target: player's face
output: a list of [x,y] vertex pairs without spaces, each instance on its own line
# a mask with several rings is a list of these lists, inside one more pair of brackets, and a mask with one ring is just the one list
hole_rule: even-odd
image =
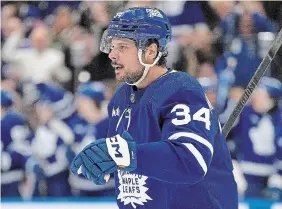
[[113,66],[115,70],[116,78],[119,82],[122,82],[133,83],[137,81],[141,78],[143,74],[144,68],[140,63],[138,59],[138,50],[136,46],[134,41],[129,39],[123,38],[113,38],[111,42],[111,50],[109,54],[109,58],[110,58],[112,62],[112,66]]

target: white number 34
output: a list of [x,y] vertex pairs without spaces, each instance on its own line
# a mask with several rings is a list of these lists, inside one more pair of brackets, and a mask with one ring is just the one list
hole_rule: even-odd
[[211,126],[210,117],[210,110],[207,108],[202,107],[202,108],[198,110],[195,114],[194,113],[191,120],[190,109],[187,105],[183,104],[178,104],[174,106],[174,107],[171,111],[171,113],[175,112],[176,114],[176,116],[182,116],[182,118],[181,119],[177,118],[172,119],[172,123],[175,125],[182,125],[187,124],[192,120],[200,121],[205,123],[205,125],[206,129],[210,130],[210,124]]

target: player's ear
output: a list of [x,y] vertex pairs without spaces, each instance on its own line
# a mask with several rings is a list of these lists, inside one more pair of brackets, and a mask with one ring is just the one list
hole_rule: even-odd
[[150,44],[150,45],[146,47],[144,51],[145,51],[144,54],[145,63],[150,64],[152,64],[157,56],[158,52],[158,47],[156,43],[154,43]]

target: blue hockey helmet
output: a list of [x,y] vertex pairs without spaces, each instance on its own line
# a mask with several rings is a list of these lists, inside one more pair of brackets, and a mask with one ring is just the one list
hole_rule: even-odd
[[77,91],[77,95],[82,95],[87,97],[98,102],[102,102],[105,98],[105,85],[101,82],[89,82],[80,85]]
[[10,93],[4,90],[1,90],[1,106],[4,107],[8,107],[12,106],[13,102],[13,101],[12,97]]
[[[141,78],[133,83],[126,83],[132,85],[136,85],[143,81],[147,74],[150,67],[154,66],[158,61],[161,57],[165,51],[168,43],[171,39],[171,26],[168,19],[164,13],[160,10],[156,8],[150,7],[134,7],[118,13],[114,16],[109,25],[107,30],[103,34],[100,44],[100,50],[105,53],[110,53],[111,41],[113,37],[133,39],[136,42],[138,50],[138,58],[140,63],[145,67]],[[148,41],[152,39],[158,41],[159,47],[158,55],[152,64],[145,64],[142,60],[142,53]]]
[[121,12],[119,12],[114,16],[109,24],[108,29],[104,33],[100,45],[100,49],[102,52],[109,53],[110,51],[110,45],[112,37],[127,38],[132,39],[136,41],[138,49],[144,49],[149,39],[156,39],[159,44],[159,51],[162,52],[165,50],[167,44],[171,39],[171,26],[169,21],[165,14],[160,10],[156,8],[150,7],[133,7]]
[[281,98],[282,96],[282,85],[280,81],[274,78],[268,77],[263,77],[259,83],[259,86],[257,87],[265,89],[271,97],[276,98]]

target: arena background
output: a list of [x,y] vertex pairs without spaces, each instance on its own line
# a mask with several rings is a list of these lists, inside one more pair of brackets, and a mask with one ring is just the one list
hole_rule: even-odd
[[[31,130],[36,131],[39,117],[34,111],[32,92],[28,81],[44,82],[56,85],[75,95],[79,85],[91,81],[99,81],[107,86],[107,96],[102,106],[102,115],[105,114],[106,105],[118,85],[114,79],[114,73],[106,54],[99,51],[99,40],[109,21],[116,12],[128,7],[142,5],[151,5],[162,9],[169,15],[173,28],[173,39],[168,49],[169,53],[167,63],[168,67],[189,73],[199,79],[210,93],[210,98],[219,109],[223,108],[224,104],[216,102],[228,100],[230,96],[235,94],[235,98],[239,97],[264,56],[275,36],[282,26],[282,1],[269,1],[265,2],[257,1],[228,1],[182,2],[143,1],[28,1],[1,1],[1,88],[10,92],[15,96],[15,110],[26,116]],[[46,208],[82,208],[112,209],[117,208],[114,197],[101,193],[96,196],[90,197],[77,196],[75,190],[70,197],[50,197],[45,190],[45,183],[39,185],[39,195],[35,197],[31,196],[29,180],[23,179],[20,191],[20,197],[1,197],[1,208],[5,209]],[[14,63],[11,48],[15,34],[21,34],[17,41],[16,49],[39,48],[43,46],[54,48],[62,57],[55,71],[49,63],[57,62],[53,59],[38,61],[36,57],[32,57],[19,63]],[[282,200],[274,196],[269,197],[261,196],[250,198],[244,198],[243,191],[240,196],[240,209],[282,209]],[[280,59],[269,67],[266,75],[282,81],[282,54]],[[255,38],[246,51],[238,49],[238,36],[251,31]],[[252,14],[260,14],[264,19],[260,21],[248,21]],[[228,68],[232,68],[234,75],[221,76],[223,71]],[[232,136],[228,136],[231,155],[233,152]],[[233,86],[241,88],[230,95]],[[223,124],[228,117],[228,113],[221,117]],[[221,95],[222,99],[216,99],[217,95]],[[238,185],[244,187],[243,183],[239,181]],[[228,55],[235,54],[236,59]],[[50,46],[45,46],[46,42]]]

